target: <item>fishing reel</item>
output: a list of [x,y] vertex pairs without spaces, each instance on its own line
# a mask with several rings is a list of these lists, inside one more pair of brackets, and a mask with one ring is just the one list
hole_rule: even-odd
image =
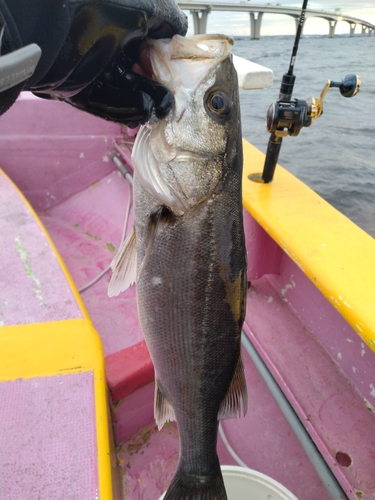
[[302,128],[303,127],[308,127],[312,124],[311,111],[311,106],[308,105],[307,101],[299,99],[287,100],[280,99],[275,103],[271,104],[267,112],[266,119],[266,127],[269,133],[273,133],[278,137],[284,137],[288,135],[293,136],[297,136]]
[[361,84],[361,78],[353,74],[349,74],[340,82],[335,82],[328,80],[323,88],[319,98],[312,98],[310,103],[305,100],[297,99],[280,99],[269,107],[266,117],[266,127],[269,133],[273,133],[276,137],[297,136],[302,128],[311,126],[314,120],[322,115],[323,111],[323,102],[329,88],[339,88],[341,95],[345,97],[353,97],[359,92]]

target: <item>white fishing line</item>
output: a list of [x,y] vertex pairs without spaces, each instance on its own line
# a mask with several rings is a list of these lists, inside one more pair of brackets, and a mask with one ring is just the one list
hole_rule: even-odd
[[109,265],[99,274],[91,281],[84,285],[80,288],[78,290],[79,293],[81,293],[85,291],[99,281],[111,268],[111,266]]

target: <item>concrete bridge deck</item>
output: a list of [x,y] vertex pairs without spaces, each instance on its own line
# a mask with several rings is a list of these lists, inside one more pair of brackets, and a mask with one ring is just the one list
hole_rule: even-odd
[[[250,39],[259,39],[263,14],[279,14],[291,16],[295,19],[297,28],[301,10],[296,8],[284,7],[277,4],[267,4],[259,5],[251,4],[249,0],[236,3],[210,2],[187,0],[189,1],[176,1],[182,10],[189,10],[193,17],[194,27],[194,34],[201,34],[206,33],[208,16],[211,11],[248,12],[250,16]],[[338,11],[330,12],[323,10],[306,10],[306,18],[313,17],[318,17],[327,20],[329,24],[329,29],[328,34],[330,38],[334,38],[335,29],[337,22],[344,21],[349,24],[350,36],[353,36],[357,25],[362,26],[362,34],[375,34],[375,25],[360,19],[342,14]]]

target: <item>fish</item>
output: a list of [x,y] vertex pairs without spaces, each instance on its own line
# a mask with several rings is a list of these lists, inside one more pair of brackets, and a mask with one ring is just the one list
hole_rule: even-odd
[[247,391],[241,352],[241,332],[245,314],[247,283],[247,268],[242,206],[242,172],[243,156],[238,84],[231,53],[232,39],[226,36],[209,34],[148,41],[147,49],[155,79],[171,91],[175,101],[171,111],[162,121],[142,126],[137,135],[132,154],[134,169],[134,227],[120,249],[112,264],[113,273],[109,285],[109,295],[116,295],[135,282],[140,323],[155,369],[155,390],[154,413],[159,430],[167,421],[176,421],[180,439],[180,450],[177,468],[165,495],[164,500],[226,500],[227,496],[216,449],[219,420],[247,414]]

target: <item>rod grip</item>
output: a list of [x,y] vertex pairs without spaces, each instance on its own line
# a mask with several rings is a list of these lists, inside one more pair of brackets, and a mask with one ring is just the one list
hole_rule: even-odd
[[274,133],[272,133],[269,139],[266,156],[262,177],[264,183],[268,183],[272,181],[274,174],[280,151],[282,142],[282,137],[276,137]]

